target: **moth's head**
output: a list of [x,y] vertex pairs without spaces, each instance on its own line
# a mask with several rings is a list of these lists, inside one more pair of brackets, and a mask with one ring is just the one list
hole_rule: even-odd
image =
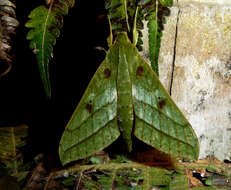
[[117,33],[117,34],[116,38],[115,43],[121,43],[119,44],[127,43],[131,43],[126,32],[121,32]]

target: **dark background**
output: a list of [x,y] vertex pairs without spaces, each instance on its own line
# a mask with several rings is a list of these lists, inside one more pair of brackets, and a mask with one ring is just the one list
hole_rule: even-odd
[[106,39],[109,33],[108,23],[105,15],[104,4],[104,0],[91,1],[81,0],[76,0],[74,8],[71,9],[68,15],[64,17],[64,25],[61,30],[61,34],[54,48],[54,57],[50,63],[50,69],[52,93],[51,99],[46,98],[38,70],[38,66],[34,55],[29,48],[29,41],[26,40],[26,35],[28,31],[24,26],[28,19],[28,14],[36,7],[46,3],[42,0],[38,1],[24,0],[17,2],[16,14],[20,25],[17,29],[16,35],[12,36],[12,45],[15,56],[12,63],[14,67],[9,74],[0,79],[0,126],[15,126],[25,124],[29,126],[29,134],[27,150],[29,156],[32,157],[39,153],[52,154],[57,154],[59,141],[66,125],[93,75],[105,56],[105,52],[94,49],[98,46],[107,47]]

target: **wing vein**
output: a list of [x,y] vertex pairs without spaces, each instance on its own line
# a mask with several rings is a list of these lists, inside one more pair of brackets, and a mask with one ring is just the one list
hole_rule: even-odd
[[101,109],[106,107],[114,103],[114,102],[116,98],[115,98],[110,102],[109,102],[106,104],[100,107],[92,113],[84,120],[83,121],[81,124],[74,129],[72,130],[68,128],[66,130],[70,132],[72,132],[78,129],[84,125],[90,118],[94,116],[94,114],[95,114],[101,110]]
[[106,127],[107,127],[107,126],[110,122],[115,121],[113,120],[117,117],[114,117],[114,118],[108,121],[105,125],[101,127],[96,131],[87,137],[83,139],[75,144],[72,145],[65,150],[64,149],[65,152],[71,149],[77,145],[83,143],[85,141],[86,141],[93,136]]
[[143,101],[136,98],[134,98],[135,100],[148,106],[151,107],[151,108],[157,110],[155,111],[159,111],[157,112],[163,115],[173,122],[174,123],[183,127],[187,126],[189,124],[187,123],[184,125],[181,124],[177,122],[171,118],[163,112],[159,110],[153,106]]
[[136,115],[137,118],[142,121],[146,124],[151,128],[169,137],[175,140],[184,144],[186,144],[192,147],[194,147],[192,145],[185,142],[172,136],[170,136],[170,135],[165,133],[159,129],[156,128],[151,125],[141,118]]

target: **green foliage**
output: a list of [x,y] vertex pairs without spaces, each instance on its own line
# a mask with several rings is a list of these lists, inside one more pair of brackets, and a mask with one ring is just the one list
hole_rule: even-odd
[[[149,34],[149,56],[153,70],[158,74],[158,58],[163,27],[164,17],[170,13],[166,7],[172,5],[173,1],[171,0],[105,0],[105,7],[108,12],[108,16],[111,24],[112,36],[116,36],[118,32],[126,31],[131,40],[133,34],[139,36],[132,39],[137,39],[137,45],[138,50],[142,50],[142,37],[143,21],[145,18],[148,22]],[[26,27],[31,28],[27,35],[27,39],[30,40],[30,47],[36,55],[37,60],[41,77],[44,85],[45,91],[48,97],[51,97],[51,92],[49,72],[49,63],[53,53],[53,46],[55,45],[56,41],[60,34],[60,29],[63,24],[63,16],[67,14],[69,9],[74,5],[74,0],[70,0],[66,1],[62,0],[49,0],[46,6],[42,6],[38,7],[31,12],[29,16],[30,20],[26,23]],[[136,13],[136,7],[140,7]]]
[[160,40],[162,33],[160,32],[158,24],[156,18],[150,18],[148,22],[149,46],[149,56],[153,70],[157,73],[157,75],[159,74],[158,63],[159,52],[160,46]]
[[21,158],[19,148],[20,148],[25,145],[25,141],[21,139],[27,137],[28,133],[28,127],[24,125],[21,126],[13,127],[1,127],[0,130],[0,160],[7,165],[11,163],[12,163],[14,167],[13,172],[18,174],[17,159]]
[[182,174],[174,174],[176,175],[172,176],[172,179],[169,185],[169,189],[172,190],[189,190],[189,185],[187,176],[186,176]]
[[63,164],[88,157],[107,147],[112,143],[121,135],[129,153],[132,149],[133,144],[132,139],[133,136],[147,144],[163,152],[196,160],[198,158],[199,146],[197,138],[191,126],[175,104],[162,85],[157,76],[146,62],[141,58],[136,47],[129,40],[126,33],[118,33],[115,43],[110,47],[105,59],[98,69],[93,77],[76,109],[67,125],[62,137],[59,148],[60,158]]
[[36,8],[30,13],[29,18],[30,20],[26,23],[26,27],[31,29],[27,35],[27,39],[30,40],[30,47],[36,55],[37,61],[39,68],[40,74],[44,85],[45,91],[48,97],[51,97],[51,92],[49,72],[49,64],[50,60],[53,55],[53,47],[56,42],[56,38],[58,38],[60,34],[60,30],[63,25],[63,16],[68,14],[69,9],[74,6],[74,0],[49,0],[46,6],[40,6]]
[[[27,176],[28,176],[30,167],[30,164],[25,164],[23,161],[23,155],[20,149],[26,145],[25,140],[25,139],[28,135],[28,127],[24,125],[20,125],[22,126],[12,127],[0,127],[0,189],[4,187],[5,181],[10,179],[13,180],[9,187],[11,187],[11,185],[16,185],[12,182],[17,180],[17,185],[18,185],[22,185],[25,181]],[[14,188],[8,188],[11,189],[16,189],[16,187]]]
[[[144,28],[143,23],[144,19],[148,21],[149,52],[149,56],[153,70],[158,74],[158,61],[163,25],[165,21],[165,16],[169,15],[169,11],[168,7],[172,6],[174,0],[106,0],[105,8],[108,10],[108,14],[112,24],[112,30],[115,37],[117,33],[123,31],[127,32],[129,36],[133,35],[136,33],[131,34],[132,29],[137,31],[138,35],[138,41],[136,45],[138,50],[142,50],[142,34],[141,30]],[[135,11],[137,6],[139,7],[137,15],[135,15]]]
[[116,163],[126,163],[133,162],[125,156],[123,155],[116,155],[115,159],[111,162]]
[[[135,163],[122,163],[118,164],[108,164],[92,165],[88,165],[77,167],[73,167],[68,170],[64,170],[54,173],[53,177],[54,177],[56,181],[65,181],[69,178],[71,179],[68,181],[76,181],[80,183],[71,184],[73,185],[67,187],[70,189],[103,189],[107,190],[111,189],[118,190],[147,190],[156,188],[154,189],[158,189],[163,187],[167,187],[171,180],[171,177],[172,171],[167,171],[169,170],[163,168],[151,167]],[[65,175],[68,177],[64,177],[64,173],[70,175]],[[75,176],[75,179],[73,180],[72,176]]]
[[130,26],[128,22],[127,4],[127,0],[105,0],[105,7],[108,12],[108,17],[110,18],[112,30],[113,32],[118,33],[116,32],[127,31],[127,33],[130,29]]
[[[63,189],[103,189],[107,190],[111,189],[116,190],[139,190],[186,190],[190,189],[195,190],[229,190],[231,186],[230,177],[231,168],[227,165],[221,162],[220,163],[208,161],[203,163],[199,162],[189,163],[185,162],[181,163],[175,163],[173,167],[167,168],[151,166],[135,162],[123,163],[116,163],[113,159],[108,164],[82,165],[74,165],[64,169],[55,171],[51,173],[50,178],[47,182],[46,186],[48,187],[54,183],[60,183],[64,185]],[[204,181],[204,180],[209,178],[209,176],[213,176],[212,179],[216,184],[208,186],[201,183],[195,183],[196,179]],[[200,173],[206,171],[205,176],[201,178],[201,176],[192,176],[193,171]],[[217,170],[211,173],[207,173],[208,169],[211,165],[219,170]]]
[[171,7],[173,4],[173,0],[160,0],[160,3],[164,6]]
[[[105,8],[108,12],[108,16],[111,22],[113,36],[115,36],[120,32],[127,32],[130,36],[134,35],[132,33],[135,26],[138,33],[138,38],[137,49],[142,50],[141,46],[143,43],[141,39],[142,35],[141,29],[142,30],[143,28],[143,22],[144,16],[143,18],[143,13],[139,8],[138,10],[138,14],[136,14],[140,16],[135,17],[136,10],[138,1],[136,0],[106,0],[105,3]],[[135,21],[137,23],[134,25]]]
[[169,15],[170,13],[169,9],[166,7],[168,7],[172,6],[173,2],[173,0],[142,0],[139,2],[139,6],[140,5],[146,20],[148,21],[149,47],[149,58],[151,62],[152,69],[156,72],[157,76],[159,74],[158,67],[158,60],[160,47],[161,39],[162,35],[163,25],[165,22],[165,17]]

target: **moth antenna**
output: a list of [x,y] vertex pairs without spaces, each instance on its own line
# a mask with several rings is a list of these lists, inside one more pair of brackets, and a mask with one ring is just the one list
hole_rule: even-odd
[[125,0],[124,3],[125,10],[126,16],[126,20],[128,32],[130,32],[130,28],[128,19],[127,8],[127,1]]
[[113,39],[112,27],[110,17],[108,14],[108,19],[109,25],[110,33],[107,39],[108,45],[110,48],[112,46],[113,40]]
[[136,9],[134,21],[133,30],[133,44],[136,45],[138,40],[138,36],[139,34],[136,28],[136,23],[137,19],[138,9],[139,8],[137,5]]

